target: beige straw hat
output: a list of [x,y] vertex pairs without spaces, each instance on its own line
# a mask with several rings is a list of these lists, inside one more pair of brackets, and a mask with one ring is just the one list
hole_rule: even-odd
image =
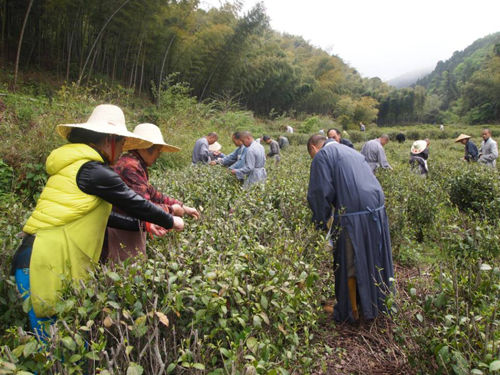
[[209,151],[213,152],[216,151],[220,151],[222,147],[221,144],[216,141],[216,142],[212,143],[214,144],[209,145]]
[[414,142],[411,147],[410,152],[415,155],[419,154],[424,151],[427,147],[427,142],[424,140],[418,140]]
[[459,142],[464,139],[469,139],[472,137],[465,134],[463,134],[463,133],[459,135],[455,141],[455,142]]
[[136,135],[128,130],[125,123],[125,119],[123,111],[117,106],[109,104],[97,105],[86,123],[72,124],[62,124],[57,126],[57,133],[67,140],[70,133],[73,128],[81,128],[100,133],[115,135],[123,137],[126,139],[123,149],[124,151],[134,149],[142,149],[150,147],[153,143]]
[[162,145],[161,152],[176,152],[180,151],[180,148],[165,143],[164,139],[160,130],[156,125],[149,123],[143,123],[136,126],[133,132],[136,136],[138,136],[149,141],[154,145]]

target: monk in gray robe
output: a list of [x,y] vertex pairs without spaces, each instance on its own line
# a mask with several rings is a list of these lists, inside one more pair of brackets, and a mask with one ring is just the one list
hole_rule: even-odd
[[210,151],[208,147],[218,140],[218,135],[214,132],[212,132],[207,135],[197,140],[193,149],[192,158],[192,164],[203,163],[208,163],[216,157],[216,153]]
[[240,138],[247,149],[245,156],[244,165],[238,169],[230,169],[231,173],[235,175],[240,181],[244,181],[243,186],[245,189],[258,182],[265,182],[267,175],[265,168],[266,157],[264,147],[260,144],[256,142],[250,132],[245,131],[240,133]]
[[326,231],[333,215],[333,222],[328,230],[332,235],[334,254],[335,293],[337,301],[334,310],[334,319],[339,322],[358,320],[360,312],[366,320],[374,319],[380,311],[385,311],[385,299],[390,290],[393,273],[392,255],[388,222],[384,204],[385,197],[382,188],[362,154],[333,140],[327,140],[323,135],[313,135],[308,142],[308,151],[313,159],[310,170],[310,179],[307,199],[313,214],[312,218],[317,227]]

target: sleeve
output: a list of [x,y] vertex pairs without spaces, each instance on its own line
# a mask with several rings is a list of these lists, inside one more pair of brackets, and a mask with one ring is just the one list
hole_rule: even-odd
[[225,166],[229,166],[232,165],[237,162],[238,158],[238,154],[239,148],[238,148],[231,153],[223,158],[219,163]]
[[141,225],[139,220],[128,216],[122,215],[114,211],[112,211],[108,219],[107,226],[113,228],[131,231],[139,231]]
[[333,180],[330,169],[326,164],[325,156],[321,154],[317,154],[314,158],[311,165],[309,187],[307,197],[308,202],[312,212],[312,220],[316,225],[319,228],[326,230],[327,228],[327,223],[332,213],[332,204],[335,198],[335,190],[333,184]]
[[131,189],[123,182],[119,175],[110,168],[98,162],[91,161],[83,165],[80,169],[77,175],[77,186],[85,193],[97,196],[112,204],[125,212],[131,216],[141,220],[148,221],[162,226],[167,229],[173,228],[173,217],[162,209],[153,204]]
[[492,162],[498,158],[498,147],[496,142],[489,141],[491,142],[490,149],[491,147],[491,154],[490,152],[487,156],[483,154],[480,159],[482,161],[488,162]]
[[473,143],[469,141],[466,145],[466,160],[468,160],[468,162],[471,158],[473,161],[477,161],[479,153],[477,148]]
[[242,168],[238,169],[235,170],[236,174],[236,177],[241,180],[244,179],[245,175],[248,175],[255,167],[256,160],[254,151],[252,150],[248,150],[245,155],[245,162]]
[[158,191],[148,180],[147,176],[143,170],[135,165],[130,165],[119,168],[119,170],[115,169],[118,173],[120,177],[125,183],[129,187],[144,198],[154,203],[163,204],[170,206],[174,204],[178,204],[182,206],[181,202],[173,198],[171,198]]
[[382,168],[386,169],[391,168],[387,160],[385,152],[382,146],[380,146],[379,151],[379,162]]
[[207,144],[203,143],[202,143],[199,151],[200,159],[202,162],[207,163],[210,161],[210,152],[208,147]]

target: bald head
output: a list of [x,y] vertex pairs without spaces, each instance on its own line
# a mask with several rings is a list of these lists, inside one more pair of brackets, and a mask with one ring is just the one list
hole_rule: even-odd
[[482,132],[482,137],[484,141],[488,140],[491,136],[491,130],[487,128],[484,128]]
[[383,147],[384,146],[388,143],[390,139],[388,135],[386,134],[384,134],[379,137],[380,143],[381,143]]
[[252,135],[249,131],[243,131],[241,132],[240,133],[240,138],[243,143],[246,147],[250,146],[254,139]]
[[312,159],[313,158],[317,153],[323,146],[326,141],[326,137],[320,134],[316,134],[312,136],[308,139],[307,145],[307,149]]

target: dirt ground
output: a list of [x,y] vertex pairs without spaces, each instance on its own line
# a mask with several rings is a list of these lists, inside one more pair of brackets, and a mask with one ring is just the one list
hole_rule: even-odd
[[[405,348],[395,341],[394,332],[396,324],[390,317],[380,316],[373,322],[362,322],[357,326],[349,324],[335,324],[332,315],[334,301],[329,301],[325,306],[326,315],[317,333],[319,340],[330,348],[330,353],[323,360],[314,373],[315,375],[374,374],[380,375],[385,374],[396,375],[401,374],[410,375],[417,374],[418,370],[410,366],[408,359],[408,346],[412,346],[412,342],[405,342]],[[397,292],[398,298],[409,298],[405,286],[410,279],[424,277],[419,269],[406,268],[395,265],[396,280],[401,280],[397,285]]]

